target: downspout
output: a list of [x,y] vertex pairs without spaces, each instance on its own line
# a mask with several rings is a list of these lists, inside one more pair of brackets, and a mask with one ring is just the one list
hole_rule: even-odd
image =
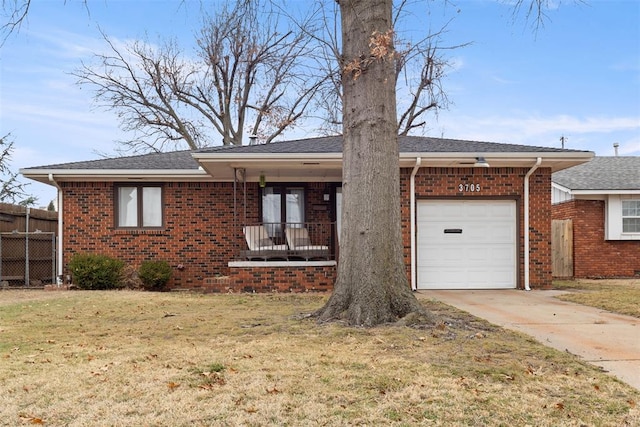
[[415,186],[415,177],[421,165],[421,157],[416,157],[416,163],[410,175],[410,229],[411,237],[410,235],[411,259],[411,287],[413,291],[417,291],[417,282],[416,249],[416,209]]
[[58,237],[57,241],[58,245],[57,254],[57,285],[59,286],[63,284],[63,193],[61,188],[54,178],[53,174],[49,173],[49,181],[57,188],[58,210]]
[[526,173],[524,180],[524,286],[526,291],[530,291],[530,252],[530,230],[529,232],[530,218],[529,211],[530,207],[529,194],[529,178],[541,164],[542,158],[538,157],[534,166]]
[[25,272],[24,276],[25,286],[30,286],[29,252],[30,254],[29,247],[29,233],[30,229],[29,225],[30,221],[30,207],[27,206],[26,209],[25,220],[26,218],[25,225]]

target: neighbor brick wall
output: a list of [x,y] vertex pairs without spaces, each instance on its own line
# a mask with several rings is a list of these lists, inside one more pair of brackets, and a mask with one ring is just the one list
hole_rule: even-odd
[[579,278],[632,277],[640,274],[640,241],[627,241],[605,240],[605,202],[601,200],[572,200],[552,205],[552,219],[571,219],[573,223],[574,277]]
[[[415,178],[416,198],[466,198],[470,199],[487,198],[507,198],[517,201],[520,250],[519,251],[519,288],[524,285],[524,202],[524,177],[530,168],[435,168],[427,167],[419,170]],[[530,284],[532,288],[546,287],[551,285],[551,236],[550,209],[551,173],[549,168],[538,168],[530,178]],[[401,180],[404,253],[407,267],[407,273],[410,277],[410,215],[409,180],[412,169],[402,169]],[[480,184],[482,191],[460,193],[457,186],[462,183]]]

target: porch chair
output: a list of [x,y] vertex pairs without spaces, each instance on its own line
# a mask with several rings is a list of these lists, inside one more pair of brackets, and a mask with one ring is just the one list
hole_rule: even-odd
[[286,227],[285,230],[286,239],[290,250],[290,257],[296,257],[303,258],[308,261],[309,259],[318,258],[329,259],[329,247],[325,245],[312,245],[307,228],[303,227]]
[[242,251],[241,256],[250,260],[255,259],[262,259],[264,260],[277,258],[278,259],[286,259],[288,254],[288,249],[286,244],[275,244],[268,234],[266,228],[262,225],[257,225],[253,226],[244,226],[243,231],[249,250]]

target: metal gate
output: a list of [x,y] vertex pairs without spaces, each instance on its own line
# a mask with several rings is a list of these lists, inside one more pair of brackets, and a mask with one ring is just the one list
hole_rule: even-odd
[[4,287],[13,286],[40,287],[46,284],[55,283],[56,274],[55,269],[55,233],[49,232],[26,232],[15,232],[0,233],[0,284]]

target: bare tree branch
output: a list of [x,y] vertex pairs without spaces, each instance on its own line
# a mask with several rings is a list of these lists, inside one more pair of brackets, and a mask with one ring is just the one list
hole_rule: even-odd
[[31,0],[2,0],[3,21],[6,20],[0,27],[0,47],[2,47],[10,35],[19,31],[29,12],[31,5]]
[[4,202],[29,206],[33,205],[37,202],[37,198],[31,196],[26,192],[26,188],[29,184],[22,183],[18,181],[18,173],[13,172],[10,167],[11,156],[14,149],[14,141],[9,133],[0,138],[0,202]]
[[128,151],[162,150],[184,146],[193,149],[215,144],[214,135],[219,135],[225,145],[242,145],[245,130],[257,135],[261,142],[270,142],[304,118],[308,107],[323,80],[322,76],[308,70],[307,59],[312,48],[311,40],[299,31],[287,30],[275,15],[262,14],[257,2],[243,2],[230,6],[223,6],[214,16],[206,16],[197,39],[197,57],[188,59],[175,42],[166,42],[158,48],[141,41],[122,47],[103,34],[110,53],[95,55],[95,64],[84,64],[74,73],[81,85],[89,85],[95,89],[95,99],[101,106],[116,111],[124,130],[134,132],[136,138],[122,143],[122,147]]

